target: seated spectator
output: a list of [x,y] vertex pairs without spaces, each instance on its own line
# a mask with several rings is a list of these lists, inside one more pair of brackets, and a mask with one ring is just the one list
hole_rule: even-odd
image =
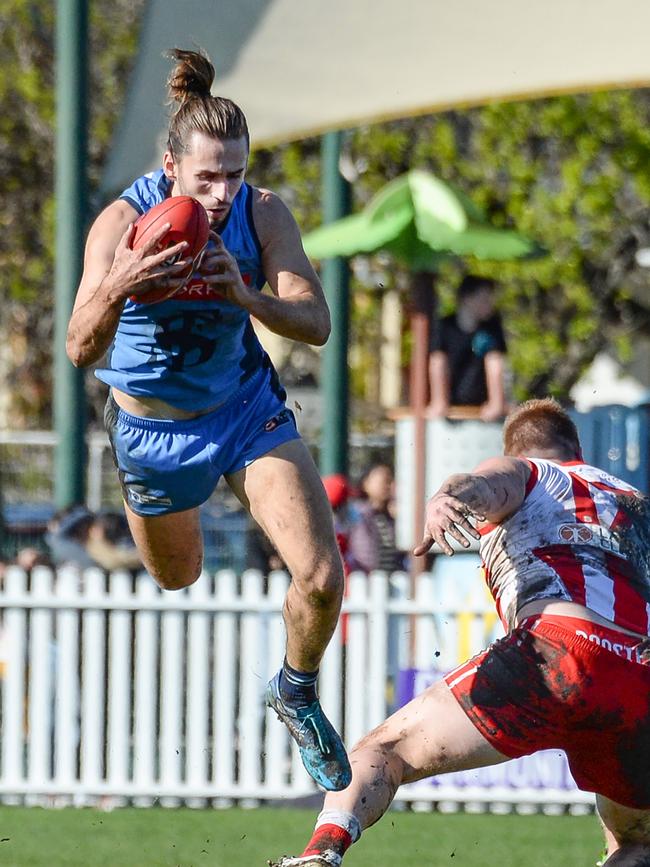
[[358,516],[349,529],[348,556],[352,568],[369,572],[373,570],[383,570],[389,573],[404,567],[404,554],[397,549],[395,541],[394,498],[394,478],[392,468],[384,463],[375,463],[365,472],[359,484],[361,501],[358,505]]
[[56,513],[48,525],[48,531],[45,537],[53,564],[57,567],[64,565],[75,565],[82,569],[99,566],[107,571],[118,569],[136,570],[142,567],[142,562],[132,541],[125,518],[117,513],[105,513],[95,514],[82,505],[74,505]]
[[48,529],[45,535],[45,541],[48,547],[51,559],[55,567],[66,565],[75,565],[82,569],[97,566],[96,562],[88,552],[86,548],[86,543],[91,526],[95,519],[94,514],[83,505],[77,504],[57,511],[48,524]]
[[504,383],[506,344],[499,315],[495,306],[495,283],[491,279],[467,275],[458,288],[456,313],[439,320],[434,326],[430,346],[430,359],[429,363],[431,399],[428,414],[432,417],[445,417],[452,406],[470,406],[479,408],[480,419],[494,421],[505,416],[507,411]]
[[89,528],[85,546],[87,552],[97,564],[107,571],[111,571],[119,569],[138,570],[142,568],[142,560],[132,539],[125,516],[121,513],[115,512],[101,512],[95,516]]

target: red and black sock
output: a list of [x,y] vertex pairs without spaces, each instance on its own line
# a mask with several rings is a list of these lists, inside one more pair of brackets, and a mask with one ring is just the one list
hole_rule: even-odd
[[358,821],[354,814],[345,811],[325,810],[319,815],[313,835],[303,853],[304,856],[323,854],[329,851],[334,853],[342,858],[349,847],[358,840],[361,834],[361,829]]
[[321,854],[328,850],[334,852],[342,857],[351,845],[353,841],[349,832],[337,825],[331,824],[324,824],[317,828],[303,853],[304,856]]

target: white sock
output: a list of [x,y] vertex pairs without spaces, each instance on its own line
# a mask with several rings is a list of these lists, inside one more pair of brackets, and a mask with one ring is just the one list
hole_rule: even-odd
[[361,836],[361,829],[358,819],[350,812],[339,810],[323,810],[318,816],[316,821],[315,830],[324,825],[328,824],[332,824],[342,828],[349,833],[354,844]]

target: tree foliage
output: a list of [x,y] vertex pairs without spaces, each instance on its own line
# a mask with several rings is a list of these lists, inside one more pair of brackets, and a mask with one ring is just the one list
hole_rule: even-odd
[[[468,111],[447,113],[361,128],[350,134],[343,163],[354,180],[355,209],[361,206],[389,180],[412,168],[426,168],[470,195],[496,226],[514,228],[538,240],[549,253],[545,258],[523,263],[454,262],[443,268],[437,279],[442,310],[452,303],[453,287],[464,269],[498,278],[502,284],[501,303],[509,336],[517,397],[552,393],[563,398],[597,352],[607,346],[624,358],[638,335],[650,335],[650,294],[646,273],[636,265],[635,251],[650,243],[650,91],[605,92],[516,103],[497,103]],[[317,143],[311,140],[257,156],[256,166],[270,185],[269,176],[287,193],[305,230],[319,224]],[[408,286],[408,276],[383,256],[356,265],[353,290],[362,302],[355,304],[354,344],[375,343],[363,364],[376,359],[377,303],[369,305],[367,296],[375,287]],[[363,388],[364,376],[356,376],[357,387]]]
[[[458,275],[465,269],[497,277],[502,283],[501,302],[510,341],[517,396],[551,393],[563,397],[599,349],[609,346],[623,358],[639,335],[650,334],[650,306],[647,273],[635,264],[638,247],[650,246],[650,90],[596,93],[482,107],[360,128],[348,135],[343,163],[353,182],[354,208],[359,208],[389,180],[411,168],[427,168],[472,196],[496,225],[515,228],[534,237],[550,252],[546,258],[525,263],[451,262],[437,278],[441,311],[450,305]],[[29,0],[0,0],[0,38],[3,60],[0,77],[0,293],[3,315],[0,330],[0,388],[11,391],[11,409],[2,420],[16,425],[49,426],[51,419],[51,352],[53,324],[55,81],[55,4]],[[136,47],[144,0],[95,0],[90,4],[89,87],[89,191],[92,198],[122,103]],[[353,262],[352,384],[355,395],[376,400],[376,366],[381,337],[378,314],[381,291],[395,288],[406,294],[410,275],[384,255]],[[311,139],[254,155],[249,179],[282,194],[306,232],[320,223],[321,184],[319,140]]]
[[[49,427],[51,410],[51,353],[53,321],[55,121],[55,30],[56,4],[25,0],[0,0],[0,50],[4,59],[0,71],[0,295],[3,313],[1,326],[0,375],[3,390],[11,390],[11,407],[6,416],[9,423]],[[127,83],[127,78],[137,42],[139,17],[145,0],[95,0],[89,6],[89,193],[95,190]]]

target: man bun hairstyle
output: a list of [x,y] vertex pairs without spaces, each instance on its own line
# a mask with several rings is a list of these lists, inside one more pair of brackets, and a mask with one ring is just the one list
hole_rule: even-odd
[[167,55],[176,62],[167,80],[168,102],[178,105],[170,121],[168,137],[168,149],[175,159],[189,152],[191,145],[190,138],[195,131],[222,140],[244,138],[249,145],[249,133],[246,119],[241,109],[231,100],[210,94],[215,77],[215,68],[204,52],[172,48]]
[[558,450],[568,459],[581,459],[581,447],[576,426],[568,414],[555,399],[551,398],[527,400],[507,416],[503,430],[504,454],[510,456],[528,455],[534,457],[536,451],[542,453]]
[[207,97],[211,95],[211,89],[215,76],[215,70],[212,64],[203,53],[174,48],[169,51],[169,56],[177,61],[167,80],[168,93],[170,101],[182,103],[191,96]]

